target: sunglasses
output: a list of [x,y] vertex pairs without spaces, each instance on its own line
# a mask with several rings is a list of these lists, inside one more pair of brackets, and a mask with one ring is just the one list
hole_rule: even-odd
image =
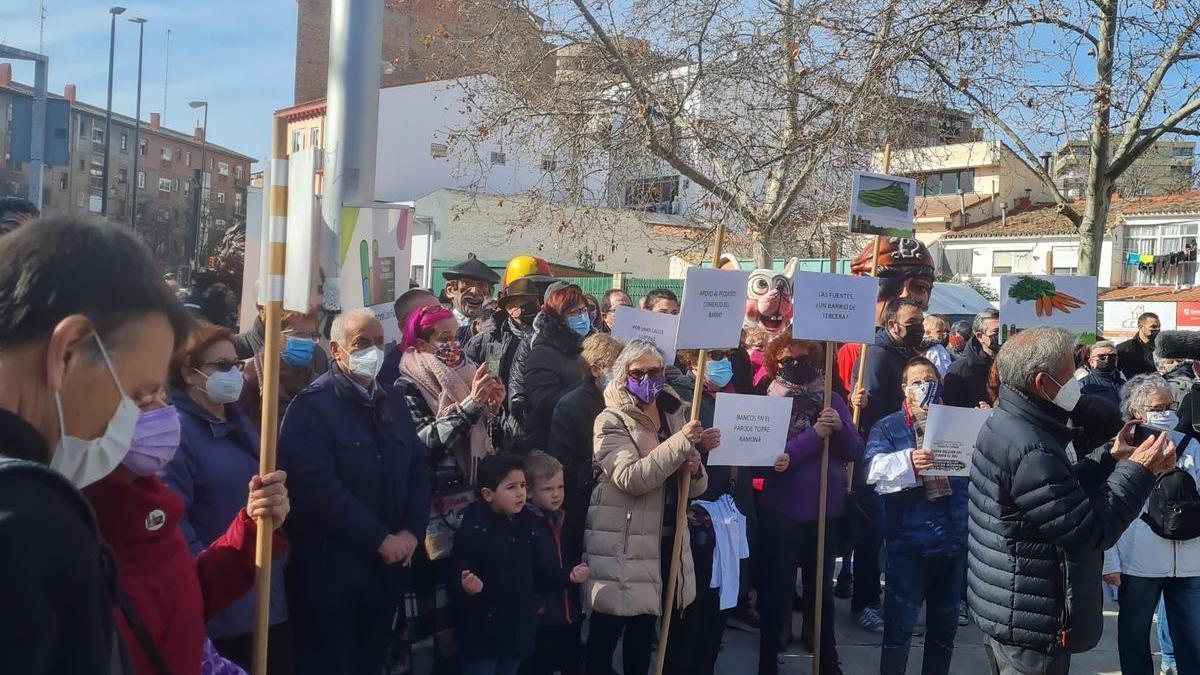
[[655,378],[665,376],[665,368],[658,367],[646,370],[638,369],[630,369],[627,374],[636,380],[642,380],[647,377],[651,377]]
[[228,372],[235,369],[239,371],[243,370],[244,366],[244,362],[235,360],[233,361],[221,360],[212,362],[204,363],[202,367],[211,367],[220,372]]

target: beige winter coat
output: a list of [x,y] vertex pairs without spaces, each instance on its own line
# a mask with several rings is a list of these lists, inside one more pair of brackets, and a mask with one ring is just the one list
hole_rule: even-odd
[[[683,403],[669,386],[659,395],[658,404],[665,414],[672,435],[660,445],[654,422],[636,406],[636,400],[620,383],[612,382],[604,391],[606,406],[594,424],[594,461],[602,471],[591,496],[585,539],[586,560],[591,570],[583,589],[585,608],[616,616],[660,615],[664,583],[660,554],[667,481],[674,481],[692,445],[679,431],[686,422]],[[685,608],[696,598],[696,583],[686,524],[683,530],[681,572],[676,591],[676,607]],[[707,487],[707,474],[691,479],[688,497],[701,495]]]

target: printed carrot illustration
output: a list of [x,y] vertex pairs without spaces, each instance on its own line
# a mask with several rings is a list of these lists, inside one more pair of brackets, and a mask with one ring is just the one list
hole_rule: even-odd
[[1035,314],[1039,317],[1050,317],[1056,309],[1059,313],[1069,313],[1084,306],[1083,302],[1073,296],[1056,290],[1054,283],[1028,276],[1023,276],[1009,288],[1009,297],[1019,303],[1030,301],[1035,302]]

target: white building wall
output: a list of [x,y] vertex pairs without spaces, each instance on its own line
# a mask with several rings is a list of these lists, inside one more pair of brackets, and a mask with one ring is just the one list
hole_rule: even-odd
[[[1078,254],[1078,238],[1065,237],[1010,237],[986,239],[941,239],[940,244],[945,251],[969,251],[971,255],[971,276],[989,285],[998,295],[1000,286],[1000,276],[993,272],[994,253],[999,252],[1021,253],[1029,256],[1029,267],[1022,272],[1033,274],[1047,274],[1047,254],[1053,252],[1055,267],[1077,266]],[[1098,287],[1106,288],[1120,282],[1119,264],[1115,267],[1113,257],[1114,243],[1110,238],[1103,242]]]

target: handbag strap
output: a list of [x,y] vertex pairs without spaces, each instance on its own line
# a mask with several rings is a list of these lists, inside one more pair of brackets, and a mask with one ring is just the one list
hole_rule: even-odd
[[137,616],[124,593],[122,593],[119,600],[120,609],[125,620],[132,630],[139,644],[150,663],[156,675],[171,675],[170,671],[144,625]]

